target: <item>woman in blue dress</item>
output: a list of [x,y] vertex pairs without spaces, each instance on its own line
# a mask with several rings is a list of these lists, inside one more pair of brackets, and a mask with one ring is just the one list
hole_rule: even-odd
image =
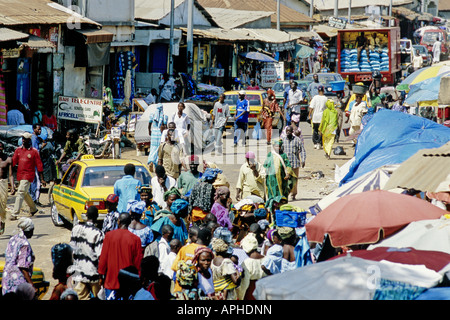
[[152,168],[157,165],[158,157],[158,149],[161,143],[161,136],[162,132],[167,124],[168,116],[164,114],[163,109],[163,105],[159,104],[156,109],[155,113],[151,114],[149,118],[149,123],[148,127],[150,138],[151,138],[150,143],[150,149],[147,163],[149,166],[151,171],[153,171]]
[[141,245],[143,249],[152,242],[154,238],[152,230],[146,225],[140,222],[141,217],[145,210],[146,210],[147,206],[145,201],[129,200],[127,204],[127,210],[130,214],[132,221],[128,227],[128,230],[132,233],[138,236],[141,240]]
[[167,224],[172,226],[174,230],[173,239],[177,239],[181,241],[182,244],[185,244],[188,238],[188,233],[186,225],[183,219],[187,216],[189,203],[183,199],[176,199],[170,207],[172,214],[160,218],[153,223],[151,229],[155,232],[160,236],[162,234],[161,230],[163,226]]

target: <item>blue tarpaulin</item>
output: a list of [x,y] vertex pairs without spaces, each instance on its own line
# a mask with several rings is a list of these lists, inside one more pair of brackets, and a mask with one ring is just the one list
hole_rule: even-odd
[[348,172],[340,182],[340,186],[373,170],[386,165],[400,164],[421,149],[434,148],[440,147],[450,140],[450,128],[427,119],[418,116],[407,114],[401,112],[384,109],[375,113],[374,116],[362,131],[358,138],[355,150],[354,160],[351,164]]

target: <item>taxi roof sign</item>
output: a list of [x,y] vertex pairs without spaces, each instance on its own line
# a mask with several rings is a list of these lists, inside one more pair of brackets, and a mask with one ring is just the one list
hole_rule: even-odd
[[95,159],[94,155],[83,155],[81,158],[81,160],[93,160]]

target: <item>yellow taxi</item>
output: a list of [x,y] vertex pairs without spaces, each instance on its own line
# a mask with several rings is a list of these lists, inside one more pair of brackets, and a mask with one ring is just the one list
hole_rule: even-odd
[[[31,279],[35,288],[36,288],[36,298],[40,300],[42,300],[49,288],[50,283],[49,282],[45,280],[44,274],[41,268],[34,267]],[[1,286],[4,267],[5,265],[5,261],[0,261],[0,289],[1,291]]]
[[126,164],[131,163],[135,165],[136,171],[134,177],[139,180],[144,184],[150,185],[151,176],[147,166],[136,160],[116,159],[96,159],[91,155],[85,155],[79,160],[72,163],[65,173],[60,183],[54,184],[49,191],[50,199],[52,222],[57,226],[61,226],[68,222],[76,225],[81,222],[85,222],[87,209],[93,205],[97,207],[99,211],[98,221],[102,221],[105,217],[107,213],[105,202],[108,195],[113,193],[115,182],[124,176],[124,168]]
[[[250,128],[254,126],[258,121],[258,117],[263,106],[264,100],[267,96],[267,92],[264,90],[242,90],[246,92],[245,98],[249,101],[250,108],[250,112],[248,122]],[[228,91],[224,92],[225,98],[224,103],[229,105],[231,117],[228,120],[227,127],[233,127],[234,123],[234,119],[233,118],[236,114],[236,104],[239,98],[239,91]],[[283,121],[278,112],[275,116],[273,123],[273,127],[279,129],[283,128]]]

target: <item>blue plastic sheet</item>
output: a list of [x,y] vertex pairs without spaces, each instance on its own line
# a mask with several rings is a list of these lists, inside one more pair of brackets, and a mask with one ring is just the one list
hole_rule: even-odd
[[421,149],[436,148],[440,147],[450,140],[450,129],[442,125],[425,118],[396,111],[386,109],[382,109],[374,114],[373,118],[362,131],[358,138],[355,150],[354,160],[350,166],[349,171],[340,182],[340,186],[373,170],[386,165],[400,164]]

